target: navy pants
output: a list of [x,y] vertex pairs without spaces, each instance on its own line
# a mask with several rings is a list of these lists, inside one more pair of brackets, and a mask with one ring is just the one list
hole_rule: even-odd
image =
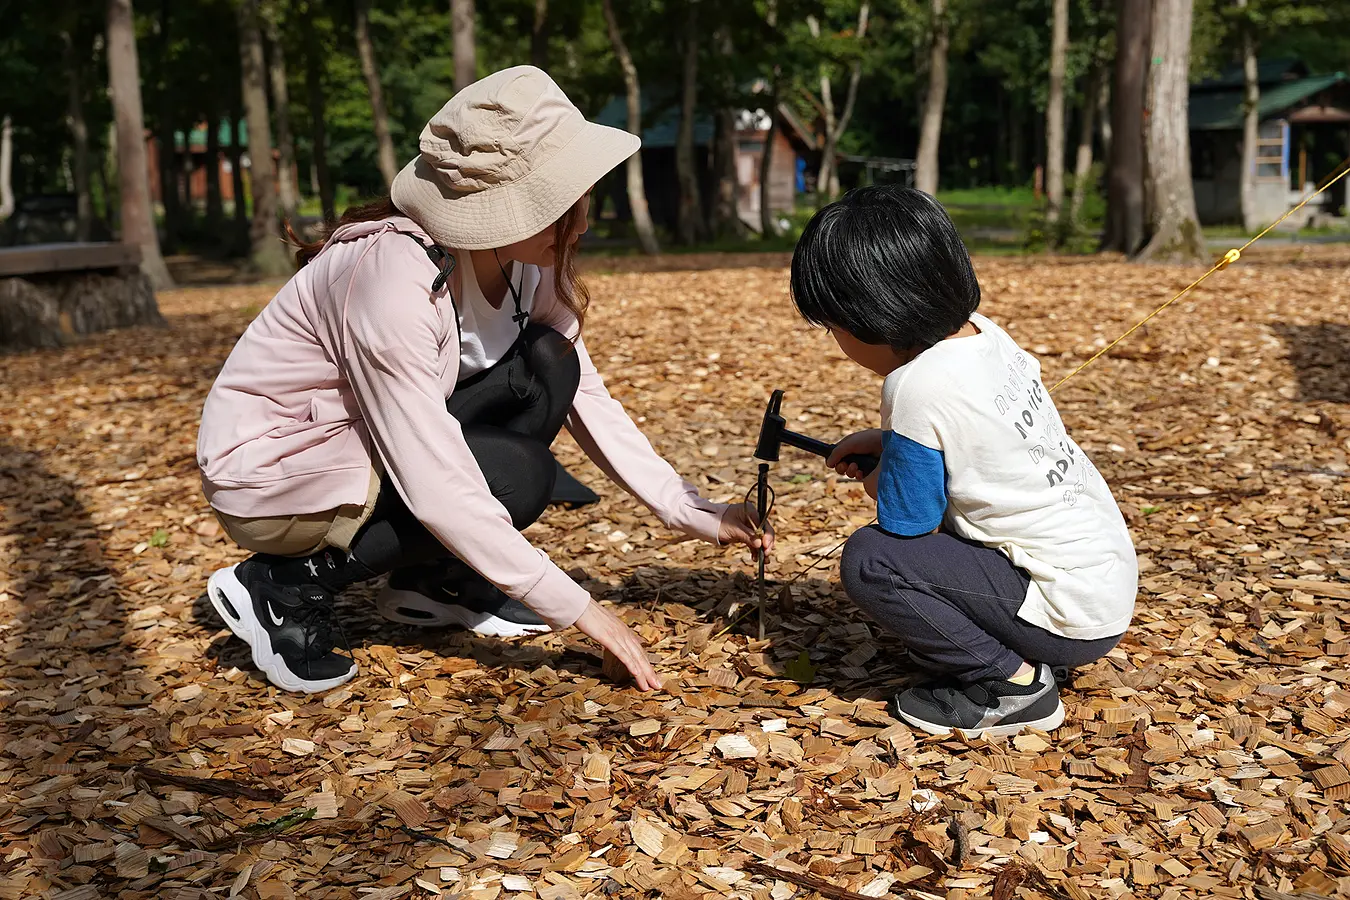
[[873,525],[856,532],[847,542],[841,562],[842,582],[849,597],[885,630],[905,643],[916,665],[964,682],[1012,677],[1023,661],[1075,668],[1100,658],[1117,644],[1121,636],[1089,640],[1067,639],[1016,617],[1026,596],[1030,576],[997,550],[942,532],[907,538],[894,536]]

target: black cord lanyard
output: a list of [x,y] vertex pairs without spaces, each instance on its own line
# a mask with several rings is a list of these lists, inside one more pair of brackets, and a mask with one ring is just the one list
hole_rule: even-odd
[[525,331],[529,321],[530,313],[522,310],[522,301],[519,291],[512,282],[503,265],[495,249],[493,249],[494,257],[498,263],[499,268],[513,299],[515,310],[512,320],[517,323],[521,334]]
[[[457,265],[454,257],[438,245],[425,243],[416,235],[403,232],[420,246],[439,271],[430,286],[432,293],[436,293],[446,286],[449,278]],[[531,313],[522,309],[522,299],[520,293],[507,273],[495,249],[493,253],[513,300],[515,312],[511,319],[517,324],[521,335],[526,330]],[[453,293],[446,290],[455,311],[458,329],[459,311]]]

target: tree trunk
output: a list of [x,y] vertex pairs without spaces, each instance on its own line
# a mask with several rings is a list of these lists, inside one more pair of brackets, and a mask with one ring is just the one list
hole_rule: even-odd
[[[769,124],[761,154],[759,173],[759,200],[762,237],[767,238],[778,235],[771,202],[772,196],[771,188],[774,150],[778,129],[778,110],[782,81],[781,65],[775,64],[772,68],[769,84],[769,94],[766,109],[769,119]],[[777,29],[777,0],[767,0],[766,23],[770,29]]]
[[[829,197],[832,199],[840,194],[840,188],[836,155],[839,142],[849,125],[856,102],[862,71],[861,60],[855,62],[851,68],[848,87],[842,112],[838,116],[830,143],[830,177],[828,185]],[[856,35],[860,44],[864,39],[867,31],[870,9],[869,2],[863,2],[860,7]]]
[[461,90],[477,80],[475,25],[475,0],[451,0],[455,91]]
[[206,117],[207,121],[206,132],[206,225],[208,233],[214,235],[219,234],[224,221],[220,179],[221,148],[219,135],[221,116],[218,101],[213,94],[208,94]]
[[176,150],[172,120],[169,115],[169,105],[165,97],[168,89],[161,89],[160,114],[157,123],[158,154],[157,159],[160,184],[160,198],[163,209],[164,251],[172,254],[183,229],[177,179],[177,168],[175,164]]
[[[822,64],[820,72],[820,103],[824,128],[821,159],[817,179],[817,194],[823,200],[832,200],[840,193],[837,165],[837,150],[840,139],[846,131],[856,98],[861,76],[861,61],[857,61],[850,68],[849,84],[843,109],[837,115],[833,97],[832,84],[828,66]],[[859,8],[859,19],[855,34],[860,43],[865,37],[870,13],[870,3],[864,1]],[[818,20],[813,16],[807,16],[807,23],[813,37],[819,39],[821,33]]]
[[[827,61],[819,64],[819,108],[823,130],[821,145],[821,155],[816,178],[816,194],[820,204],[833,199],[830,187],[835,167],[835,157],[836,153],[833,137],[836,127],[836,115],[833,100],[831,80]],[[819,21],[814,15],[810,15],[805,18],[812,38],[819,40],[821,36]]]
[[1117,0],[1117,46],[1111,94],[1111,142],[1108,178],[1108,219],[1102,250],[1115,250],[1130,256],[1141,247],[1145,238],[1144,191],[1144,116],[1146,76],[1148,67],[1153,1],[1149,0]]
[[1063,207],[1065,142],[1064,111],[1065,74],[1068,39],[1068,0],[1053,0],[1052,33],[1048,101],[1046,119],[1046,188],[1047,198],[1046,221],[1052,246],[1060,243],[1058,229]]
[[125,272],[103,273],[60,273],[52,275],[0,279],[0,350],[12,350],[62,347],[80,335],[139,325],[164,325],[149,278],[144,272],[132,269]]
[[266,67],[256,0],[240,0],[238,8],[241,51],[242,94],[248,122],[251,192],[253,211],[250,233],[250,264],[255,271],[270,276],[288,274],[292,269],[277,228],[277,185],[273,157],[266,89]]
[[772,187],[773,159],[779,125],[778,105],[781,86],[781,75],[779,68],[775,66],[769,93],[768,112],[770,123],[766,133],[760,161],[759,178],[759,188],[761,228],[761,235],[765,238],[778,235],[777,223],[772,205]]
[[71,131],[73,155],[75,191],[77,196],[77,241],[90,241],[93,217],[91,188],[91,169],[88,128],[84,110],[81,72],[83,63],[76,54],[72,37],[69,31],[62,31],[64,63],[67,77],[69,126]]
[[107,22],[107,56],[109,71],[109,84],[116,126],[122,241],[137,244],[141,249],[141,266],[156,291],[171,288],[173,283],[160,252],[149,191],[144,134],[144,122],[131,0],[109,0]]
[[1147,130],[1150,203],[1150,240],[1137,257],[1146,260],[1197,261],[1204,258],[1204,238],[1198,222],[1191,173],[1188,116],[1190,45],[1193,17],[1193,0],[1156,0],[1152,26],[1150,92],[1152,102]]
[[1095,113],[1103,71],[1100,61],[1094,59],[1086,79],[1080,115],[1079,134],[1074,175],[1074,184],[1070,210],[1070,222],[1075,225],[1079,224],[1093,161],[1093,141],[1095,122]]
[[730,108],[718,109],[715,115],[715,136],[714,159],[715,187],[710,227],[714,238],[731,237],[739,238],[744,236],[746,227],[739,217],[739,188],[736,157],[736,111]]
[[1111,79],[1108,75],[1104,62],[1098,60],[1098,89],[1095,100],[1098,135],[1101,145],[1103,159],[1110,159],[1113,134],[1111,116]]
[[1240,187],[1241,214],[1244,230],[1251,234],[1261,228],[1256,205],[1256,163],[1259,137],[1259,108],[1260,92],[1256,44],[1251,23],[1246,17],[1248,0],[1237,0],[1238,7],[1244,11],[1244,17],[1240,24],[1244,78],[1244,108]]
[[[623,40],[614,11],[612,0],[602,0],[602,6],[611,42],[622,71],[626,90],[627,130],[636,135],[641,135],[641,96],[637,69]],[[635,228],[644,252],[653,255],[660,252],[646,198],[640,150],[628,158],[626,166],[628,198]]]
[[531,40],[531,64],[541,69],[547,70],[548,52],[547,16],[548,10],[548,0],[535,0],[534,16]]
[[937,193],[939,171],[938,152],[947,88],[947,60],[949,41],[946,0],[931,0],[932,22],[927,91],[924,103],[916,164],[915,184],[918,189],[932,195]]
[[370,97],[374,131],[376,136],[378,165],[387,188],[391,187],[398,168],[389,128],[388,116],[369,30],[369,10],[370,0],[355,0],[355,35],[360,63]]
[[[714,174],[716,183],[709,231],[716,237],[745,237],[746,226],[739,216],[739,182],[736,158],[736,109],[724,102],[715,114]],[[728,63],[733,56],[734,48],[729,27],[724,25],[717,30],[714,40],[717,52]],[[721,86],[724,98],[732,96],[736,87],[735,78],[729,65],[727,75]]]
[[155,42],[156,66],[162,77],[156,99],[158,111],[156,126],[158,145],[157,159],[160,191],[160,201],[163,208],[164,247],[167,252],[173,253],[178,239],[183,232],[183,218],[179,190],[171,80],[166,70],[167,50],[170,39],[170,3],[165,0],[161,4],[157,38]]
[[249,230],[243,160],[246,149],[242,132],[244,116],[241,102],[237,96],[231,104],[231,144],[230,148],[232,191],[234,200],[233,217],[233,244],[237,252],[246,255],[248,250]]
[[306,79],[315,175],[318,184],[317,191],[320,197],[323,220],[327,223],[336,222],[335,193],[328,164],[325,117],[325,99],[322,80],[322,60],[320,47],[313,20],[317,12],[312,3],[307,10],[307,14],[301,17],[305,50]]
[[699,37],[697,17],[699,0],[686,0],[686,15],[684,33],[684,51],[680,117],[676,147],[676,163],[679,193],[678,225],[680,242],[686,246],[693,245],[703,236],[703,217],[699,183],[695,159],[694,128],[697,111],[697,92]]
[[15,200],[12,187],[12,168],[13,146],[12,121],[10,115],[5,115],[0,121],[0,222],[13,214],[15,207]]
[[275,111],[277,133],[278,163],[278,178],[282,216],[289,221],[295,219],[300,201],[295,156],[295,148],[291,127],[287,75],[283,45],[281,40],[279,19],[282,13],[274,0],[263,13],[263,22],[268,48],[270,82],[272,90],[271,96]]

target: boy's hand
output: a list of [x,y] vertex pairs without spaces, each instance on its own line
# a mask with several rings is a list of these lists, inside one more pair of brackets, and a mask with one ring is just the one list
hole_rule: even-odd
[[749,503],[729,505],[722,519],[719,531],[719,539],[721,543],[740,542],[755,550],[769,551],[773,548],[775,537],[771,523],[766,523],[762,534],[757,530],[758,517],[755,508]]
[[840,474],[857,480],[863,477],[856,464],[840,462],[844,457],[854,454],[868,455],[880,458],[883,448],[883,431],[879,429],[867,429],[847,436],[837,443],[826,462],[829,467],[833,468]]

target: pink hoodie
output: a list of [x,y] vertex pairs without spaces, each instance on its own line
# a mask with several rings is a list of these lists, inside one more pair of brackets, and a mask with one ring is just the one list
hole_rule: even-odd
[[[401,217],[342,227],[315,259],[299,271],[251,323],[226,361],[204,404],[197,451],[206,498],[220,512],[241,517],[285,516],[319,512],[366,500],[374,451],[412,513],[449,549],[508,595],[530,606],[557,629],[572,625],[586,607],[590,596],[513,528],[507,511],[493,496],[445,402],[457,383],[460,339],[448,291],[430,292],[437,268],[408,233],[432,243],[412,220]],[[608,391],[578,337],[582,380],[566,425],[580,446],[610,478],[644,502],[665,525],[716,543],[724,506],[706,501],[659,456]],[[528,266],[522,296],[534,295],[531,321],[576,337],[577,319],[552,295],[552,272]],[[449,285],[460,295],[458,274]]]

